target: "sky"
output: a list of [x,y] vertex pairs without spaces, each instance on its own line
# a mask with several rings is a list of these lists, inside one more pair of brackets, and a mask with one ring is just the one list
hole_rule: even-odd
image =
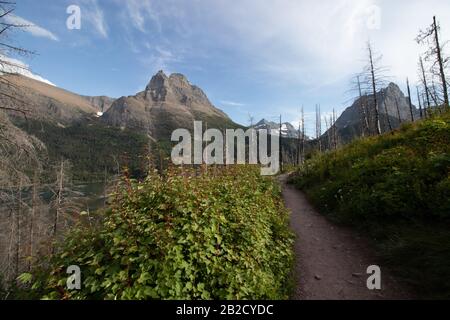
[[[223,110],[236,122],[247,125],[251,116],[257,121],[261,119],[276,120],[281,113],[283,120],[298,124],[300,107],[304,106],[308,123],[307,132],[312,134],[315,105],[320,103],[323,114],[329,114],[335,108],[339,113],[351,104],[351,99],[356,93],[349,93],[351,78],[363,68],[366,56],[365,45],[369,39],[377,52],[383,55],[382,64],[390,69],[386,74],[404,90],[407,76],[413,84],[417,82],[417,63],[419,54],[424,51],[414,40],[419,31],[431,24],[434,14],[441,23],[441,37],[450,40],[450,1],[444,0],[264,0],[38,0],[17,0],[17,8],[10,20],[29,27],[9,35],[10,41],[37,53],[30,57],[12,57],[30,66],[33,73],[58,86],[83,95],[104,95],[115,97],[133,95],[143,89],[158,70],[185,74],[192,83],[202,88],[215,106]],[[81,29],[69,29],[66,22],[71,15],[67,10],[72,5],[80,7]]]

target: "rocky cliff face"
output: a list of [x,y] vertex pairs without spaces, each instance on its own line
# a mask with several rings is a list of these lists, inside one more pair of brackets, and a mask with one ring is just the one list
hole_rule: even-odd
[[132,96],[120,98],[114,102],[109,110],[103,115],[102,120],[109,125],[124,128],[130,128],[145,132],[149,135],[156,139],[169,140],[171,135],[172,131],[178,128],[183,128],[192,129],[194,120],[202,121],[207,124],[211,128],[232,128],[237,127],[225,113],[213,106],[203,91],[196,86],[191,84],[185,76],[180,74],[174,74],[167,76],[162,70],[152,77],[152,78],[144,91]]
[[[398,128],[401,122],[411,121],[411,115],[408,98],[403,93],[396,83],[390,83],[387,87],[380,90],[377,94],[378,106],[382,131],[385,132],[389,130],[389,120],[393,128]],[[336,125],[339,135],[343,142],[347,142],[356,136],[359,136],[362,130],[363,122],[362,109],[364,109],[369,119],[369,123],[373,128],[374,124],[375,105],[374,107],[373,98],[369,96],[365,96],[356,100],[350,107],[348,107],[338,119]],[[415,120],[421,116],[419,111],[413,104],[413,114]]]
[[97,109],[97,111],[103,113],[107,111],[111,106],[115,100],[115,99],[105,96],[83,96],[84,98],[88,100],[91,105]]

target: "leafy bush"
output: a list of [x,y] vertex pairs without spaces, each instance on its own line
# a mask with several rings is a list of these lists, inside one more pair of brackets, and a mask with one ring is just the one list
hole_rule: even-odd
[[450,113],[427,120],[405,125],[397,133],[358,140],[336,151],[317,156],[309,161],[293,176],[292,181],[300,188],[306,191],[313,203],[325,214],[335,221],[352,225],[371,236],[380,252],[399,272],[406,280],[419,287],[426,296],[443,297],[450,297],[450,190]]
[[[210,169],[208,174],[188,171],[171,170],[163,177],[152,173],[143,183],[125,179],[118,189],[113,206],[107,213],[99,228],[78,228],[69,234],[60,251],[50,262],[50,271],[44,270],[35,273],[35,282],[33,289],[49,299],[280,299],[288,297],[287,286],[293,258],[292,247],[293,237],[288,228],[288,214],[281,201],[279,187],[272,180],[260,176],[256,167],[234,167],[223,169]],[[66,291],[66,267],[77,264],[81,268],[83,280],[82,291]]]

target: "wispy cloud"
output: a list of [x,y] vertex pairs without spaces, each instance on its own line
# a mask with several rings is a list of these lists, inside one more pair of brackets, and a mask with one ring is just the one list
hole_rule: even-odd
[[94,28],[99,35],[104,38],[108,38],[108,27],[105,18],[103,10],[99,6],[96,0],[83,0],[82,5],[83,3],[82,14],[82,18],[86,19]]
[[6,23],[23,26],[23,30],[29,33],[34,36],[46,38],[55,41],[59,41],[59,39],[55,34],[48,30],[44,28],[39,26],[28,20],[19,16],[12,14],[5,16],[5,19]]
[[140,59],[144,66],[150,69],[150,72],[154,72],[159,70],[163,70],[168,73],[172,73],[171,66],[175,63],[181,61],[181,56],[173,54],[173,52],[168,49],[158,46],[152,47],[148,42],[142,46],[147,50],[147,54],[142,56]]
[[158,31],[161,31],[161,25],[158,16],[152,6],[152,2],[147,0],[129,0],[125,2],[127,11],[131,22],[135,28],[142,32],[148,32],[146,26],[149,21],[153,23],[157,27]]
[[227,106],[238,107],[242,107],[247,106],[243,103],[237,102],[225,100],[221,100],[220,103]]

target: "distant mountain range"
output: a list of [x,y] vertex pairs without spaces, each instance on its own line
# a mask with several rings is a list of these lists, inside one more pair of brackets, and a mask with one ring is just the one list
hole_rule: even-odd
[[[33,145],[42,145],[46,147],[53,161],[64,158],[74,161],[77,172],[83,172],[82,178],[93,176],[92,172],[101,173],[105,168],[117,167],[117,163],[121,157],[132,163],[137,172],[144,161],[143,154],[149,154],[149,146],[155,154],[154,148],[170,152],[170,144],[171,133],[178,128],[192,129],[194,120],[202,121],[210,128],[244,128],[231,120],[225,113],[214,106],[200,88],[190,83],[184,75],[175,73],[168,76],[161,71],[152,77],[144,91],[131,96],[116,99],[104,96],[82,96],[43,82],[21,75],[2,75],[7,81],[0,82],[0,91],[7,94],[0,95],[0,102],[4,110],[19,108],[25,111],[26,118],[21,112],[0,110],[0,121],[7,137],[17,137],[16,144],[28,145],[33,149]],[[410,121],[411,115],[408,100],[396,84],[392,83],[377,93],[379,104],[380,120],[383,131],[389,131],[388,122],[394,128],[398,127],[401,121]],[[360,135],[362,128],[361,104],[366,109],[372,120],[374,112],[373,99],[366,96],[356,100],[336,121],[337,133],[342,144]],[[288,122],[283,123],[280,131],[280,123],[263,119],[253,126],[257,129],[266,129],[285,138],[295,139],[299,137],[298,129]],[[295,154],[296,144],[285,141],[285,152],[289,157]],[[416,119],[420,116],[417,108],[413,106],[413,115]],[[326,142],[329,132],[325,132],[321,138]]]
[[[395,83],[390,83],[387,87],[380,90],[377,94],[377,98],[379,106],[380,123],[382,132],[386,132],[390,130],[389,123],[393,129],[398,128],[402,122],[411,121],[411,112],[408,98]],[[337,135],[341,142],[345,143],[350,141],[354,138],[360,136],[363,129],[363,124],[362,107],[368,116],[369,126],[374,129],[374,119],[375,109],[372,96],[364,96],[359,98],[339,116],[336,121]],[[253,126],[255,129],[264,129],[271,130],[274,134],[279,135],[280,129],[280,124],[276,122],[263,119]],[[299,131],[291,123],[287,122],[282,123],[281,136],[288,138],[299,138]],[[412,105],[412,111],[414,119],[417,120],[420,116],[420,112],[416,106]],[[327,139],[330,132],[329,130],[322,134],[321,139]],[[307,140],[311,140],[307,136]]]
[[[268,131],[273,133],[272,134],[280,136],[280,123],[278,123],[264,119],[263,119],[260,121],[255,125],[253,127],[258,130],[261,129],[270,130]],[[282,137],[291,138],[299,138],[299,131],[292,124],[288,122],[285,122],[281,124],[281,135]]]
[[[172,132],[179,128],[193,129],[194,120],[203,121],[205,127],[222,129],[243,127],[234,122],[222,111],[213,106],[205,94],[199,87],[192,85],[184,75],[178,74],[167,75],[161,71],[152,77],[145,90],[134,95],[117,99],[104,96],[82,96],[25,75],[14,74],[2,75],[4,81],[0,82],[0,101],[2,108],[0,112],[0,125],[4,131],[3,136],[11,137],[13,145],[27,145],[37,153],[46,152],[50,159],[45,164],[51,172],[51,165],[62,159],[72,160],[77,179],[85,180],[101,178],[106,168],[110,173],[117,172],[118,168],[126,166],[137,175],[143,174],[148,166],[148,155],[157,163],[166,155],[170,154]],[[0,171],[8,170],[8,164],[0,162]],[[19,108],[22,112],[12,111]]]
[[[232,121],[224,112],[214,107],[205,94],[199,87],[192,85],[184,75],[176,73],[168,76],[161,71],[152,77],[145,90],[134,95],[117,99],[104,96],[82,96],[36,80],[20,75],[5,75],[10,84],[6,89],[3,84],[1,89],[17,99],[10,99],[3,97],[1,101],[4,107],[14,108],[19,107],[25,110],[29,110],[27,117],[42,121],[55,123],[63,127],[84,119],[92,120],[95,116],[100,117],[98,121],[108,126],[139,131],[157,140],[170,140],[170,133],[177,128],[192,128],[194,119],[203,121],[211,127],[224,128],[235,128],[240,126]],[[397,128],[401,121],[411,121],[411,116],[408,99],[396,84],[391,83],[377,93],[382,131],[389,131],[388,118],[393,128]],[[345,142],[361,134],[362,126],[361,104],[372,119],[374,112],[372,98],[365,96],[356,100],[351,106],[347,108],[337,120],[336,125],[339,134]],[[280,131],[279,123],[263,119],[253,126],[257,129],[267,129],[279,135]],[[288,138],[298,138],[298,129],[288,122],[284,122],[282,126],[281,135]],[[419,116],[419,110],[413,105],[413,115],[416,120]],[[22,114],[13,113],[14,117]]]

